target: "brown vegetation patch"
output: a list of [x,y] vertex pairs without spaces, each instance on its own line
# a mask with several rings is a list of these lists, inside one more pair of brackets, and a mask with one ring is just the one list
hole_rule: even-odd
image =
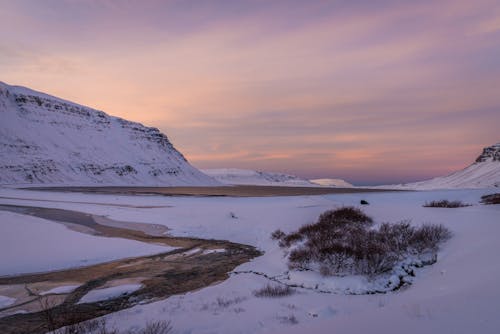
[[439,200],[434,200],[436,201],[426,202],[423,206],[423,207],[444,208],[454,208],[467,207],[472,205],[459,201]]
[[436,252],[440,244],[451,237],[451,232],[442,225],[426,225],[415,227],[404,221],[395,224],[383,223],[377,228],[372,228],[373,220],[358,209],[350,207],[346,207],[335,210],[327,211],[321,215],[316,223],[302,226],[298,231],[286,234],[278,230],[272,233],[272,238],[279,240],[280,247],[289,249],[288,259],[290,269],[309,270],[319,270],[324,276],[339,275],[360,274],[372,276],[387,272],[394,268],[397,262],[411,256],[417,256],[431,252]]
[[500,193],[494,193],[496,194],[491,194],[482,196],[481,199],[481,203],[489,205],[500,204]]
[[300,187],[278,186],[235,185],[237,186],[194,187],[43,187],[25,188],[28,190],[42,190],[62,192],[78,192],[89,193],[112,194],[146,195],[183,196],[219,196],[242,197],[292,196],[315,195],[346,193],[387,192],[388,191],[403,191],[401,190],[389,190],[362,188],[340,188],[318,187]]

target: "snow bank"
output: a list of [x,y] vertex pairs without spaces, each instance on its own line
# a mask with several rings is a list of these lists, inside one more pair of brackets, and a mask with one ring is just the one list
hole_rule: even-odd
[[14,304],[16,300],[15,298],[12,298],[5,296],[0,295],[0,309],[6,307],[7,307]]
[[348,188],[353,187],[353,185],[346,181],[342,179],[341,179],[321,178],[323,179],[311,179],[310,182],[323,186],[334,187],[344,188]]
[[55,294],[65,294],[73,292],[76,289],[81,285],[67,285],[58,287],[45,291],[41,292],[40,295]]
[[90,303],[112,299],[130,294],[138,290],[142,287],[142,284],[124,284],[126,285],[121,285],[113,287],[92,290],[81,298],[77,304]]

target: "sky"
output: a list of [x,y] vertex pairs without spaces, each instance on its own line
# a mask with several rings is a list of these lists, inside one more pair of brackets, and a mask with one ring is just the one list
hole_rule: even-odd
[[342,1],[256,0],[241,1],[71,0],[0,0],[0,81],[41,91],[161,129],[194,166],[201,168],[231,167],[284,172],[308,178],[342,178],[356,184],[377,184],[415,181],[446,174],[469,165],[485,146],[500,142],[500,2],[496,0]]

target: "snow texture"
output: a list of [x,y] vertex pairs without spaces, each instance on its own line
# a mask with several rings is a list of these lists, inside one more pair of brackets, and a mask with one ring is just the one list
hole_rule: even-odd
[[181,153],[175,149],[166,136],[157,129],[108,115],[99,111],[22,87],[8,85],[0,81],[0,184],[27,185],[137,185],[164,186],[184,186],[215,185],[220,184],[189,164]]
[[10,212],[0,211],[0,276],[26,273],[50,271],[95,264],[123,258],[150,255],[169,251],[175,249],[172,247],[161,246],[135,241],[116,238],[109,238],[89,235],[70,230],[63,225],[38,218]]
[[[497,333],[500,326],[498,311],[500,307],[500,266],[496,258],[500,250],[498,241],[500,205],[479,205],[480,196],[491,193],[491,189],[426,191],[422,192],[393,192],[312,196],[248,198],[136,196],[89,194],[68,194],[0,188],[0,202],[7,204],[19,203],[81,211],[97,215],[106,215],[115,220],[167,225],[173,235],[221,239],[253,245],[264,251],[264,255],[236,268],[226,281],[199,290],[117,312],[106,316],[110,325],[122,330],[139,329],[149,321],[171,320],[176,333],[331,333],[333,328],[338,333],[476,333],[489,334]],[[349,295],[342,292],[348,288],[352,291],[370,288],[363,277],[325,278],[319,275],[288,271],[284,252],[269,235],[278,228],[287,233],[296,230],[304,224],[314,222],[321,212],[345,205],[358,205],[361,198],[371,203],[362,209],[378,223],[411,219],[411,224],[435,223],[445,225],[454,235],[442,248],[434,265],[417,269],[411,286],[397,291],[371,295]],[[288,276],[299,286],[294,294],[280,298],[257,298],[253,292],[269,284],[285,283]],[[453,209],[441,209],[421,207],[426,202],[443,198],[474,204],[468,207]],[[339,293],[323,293],[315,287],[321,285]],[[399,278],[390,276],[388,280],[394,285]],[[237,220],[230,218],[229,211],[239,216]],[[156,208],[136,208],[147,204]],[[47,201],[34,200],[29,198],[42,198]]]
[[[500,322],[498,315],[500,295],[497,283],[500,278],[500,267],[494,257],[500,251],[497,239],[500,228],[498,223],[499,207],[479,205],[478,201],[486,190],[461,190],[423,192],[352,194],[263,199],[189,199],[171,198],[168,202],[175,207],[167,213],[173,233],[203,237],[227,238],[231,240],[253,244],[265,251],[264,255],[236,268],[229,279],[217,285],[150,304],[137,306],[108,316],[110,322],[123,329],[133,328],[150,320],[171,319],[177,333],[330,333],[333,327],[338,333],[443,333],[497,333]],[[321,293],[317,285],[329,286],[333,290],[367,290],[366,278],[354,277],[336,279],[307,276],[300,272],[289,273],[294,282],[308,287],[296,289],[297,293],[281,298],[256,298],[253,293],[267,284],[276,282],[288,274],[283,251],[268,237],[274,229],[281,228],[285,231],[293,231],[301,225],[315,220],[321,211],[342,205],[357,205],[361,196],[370,201],[371,205],[363,209],[378,222],[394,222],[404,219],[412,219],[412,224],[442,223],[453,231],[454,237],[444,245],[436,264],[416,270],[413,284],[406,289],[382,294],[353,296],[342,293]],[[441,209],[425,208],[421,205],[429,200],[443,197],[475,204],[470,207],[455,209]],[[240,218],[236,224],[224,215],[229,206]],[[189,212],[188,208],[193,205],[200,208],[200,213]],[[390,276],[395,286],[400,278]]]
[[348,188],[353,187],[353,185],[346,181],[342,179],[341,179],[322,178],[324,179],[314,179],[310,180],[310,182],[323,186],[331,187]]
[[142,287],[142,284],[126,284],[122,285],[100,289],[95,289],[89,292],[81,298],[77,304],[90,303],[112,299],[122,296],[128,295],[138,290]]
[[73,292],[76,289],[81,285],[64,285],[66,286],[62,286],[51,289],[50,290],[41,292],[40,295],[55,294],[65,294]]
[[6,307],[7,307],[15,303],[16,299],[5,296],[0,295],[0,309]]

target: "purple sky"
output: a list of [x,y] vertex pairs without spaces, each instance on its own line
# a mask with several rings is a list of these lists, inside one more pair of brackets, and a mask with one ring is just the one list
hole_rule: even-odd
[[194,165],[201,168],[232,167],[288,172],[306,177],[339,177],[358,184],[369,184],[417,180],[448,173],[466,166],[480,153],[481,148],[499,141],[500,109],[500,2],[483,0],[381,1],[99,1],[6,1],[0,0],[0,80],[46,92],[163,130]]

